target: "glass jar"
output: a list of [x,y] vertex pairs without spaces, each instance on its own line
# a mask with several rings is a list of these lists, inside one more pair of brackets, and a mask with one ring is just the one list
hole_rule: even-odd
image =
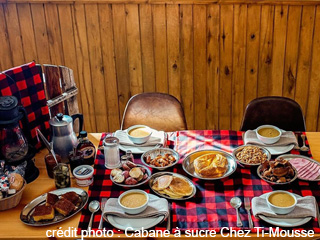
[[103,142],[104,149],[105,163],[105,167],[109,169],[112,169],[117,168],[121,166],[119,151],[119,139],[115,137],[106,137]]
[[55,181],[56,188],[58,189],[63,188],[70,187],[70,177],[69,168],[67,164],[63,163],[59,163],[55,168],[54,166],[53,173]]
[[94,163],[96,151],[96,149],[93,143],[88,139],[86,131],[81,131],[79,134],[79,142],[77,146],[77,150],[83,153],[84,163],[86,165],[93,165]]

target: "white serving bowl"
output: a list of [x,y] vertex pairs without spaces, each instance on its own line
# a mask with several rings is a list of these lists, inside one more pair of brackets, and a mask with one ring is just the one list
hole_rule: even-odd
[[[259,140],[264,143],[267,144],[271,144],[275,143],[280,140],[281,134],[282,136],[282,132],[278,127],[271,125],[263,125],[261,126],[256,129],[256,133]],[[261,136],[258,132],[258,131],[263,128],[272,128],[278,131],[279,133],[279,135],[275,137],[267,137]]]
[[[291,193],[287,191],[279,190],[275,191],[273,191],[268,194],[266,199],[269,207],[274,213],[279,214],[287,214],[293,211],[297,203],[297,200],[295,196]],[[269,201],[269,197],[273,194],[281,192],[288,194],[293,197],[294,201],[295,201],[293,205],[288,207],[282,207],[276,206],[270,203]]]
[[[152,131],[148,126],[144,125],[136,125],[129,127],[126,131],[128,138],[135,144],[141,144],[146,143],[149,139],[152,133]],[[134,137],[129,134],[130,131],[134,129],[136,129],[137,128],[145,128],[143,129],[150,133],[148,134],[150,135],[148,135],[144,137]]]
[[[118,203],[125,212],[129,214],[138,214],[142,212],[147,208],[149,200],[149,195],[144,191],[137,189],[132,189],[134,190],[129,190],[121,194],[118,199]],[[130,194],[131,193],[140,193],[145,195],[147,199],[146,203],[138,207],[134,208],[130,208],[126,207],[121,204],[121,199],[128,194]]]

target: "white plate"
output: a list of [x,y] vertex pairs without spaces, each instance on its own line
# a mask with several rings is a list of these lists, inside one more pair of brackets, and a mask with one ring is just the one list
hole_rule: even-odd
[[272,155],[277,155],[289,152],[290,151],[294,148],[294,144],[290,144],[292,145],[284,146],[276,146],[270,147],[272,146],[264,146],[266,145],[262,146],[267,149]]
[[[307,223],[308,222],[312,219],[312,217],[300,218],[287,219],[283,218],[275,218],[263,216],[259,216],[261,219],[270,224],[281,227],[295,227],[300,226]],[[302,197],[294,193],[293,193],[297,199],[303,198]],[[266,198],[266,197],[268,193],[266,193],[260,196],[261,197]]]
[[[129,150],[134,154],[141,154],[147,151],[157,148],[163,147],[163,145],[162,144],[158,144],[154,146],[138,146],[140,145],[133,146],[123,145],[119,144],[119,149],[125,152]],[[117,130],[113,135],[116,137],[117,137]],[[155,129],[154,131],[156,131]]]
[[[126,230],[129,226],[131,231],[141,230],[142,228],[147,229],[153,227],[158,224],[164,220],[164,216],[155,217],[151,218],[122,218],[115,216],[111,215],[107,215],[107,220],[110,224],[116,228],[122,230]],[[152,194],[149,194],[150,201],[151,200],[156,199],[160,198]]]

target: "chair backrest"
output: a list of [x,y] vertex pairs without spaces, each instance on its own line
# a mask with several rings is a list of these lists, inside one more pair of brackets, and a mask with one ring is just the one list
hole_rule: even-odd
[[73,74],[73,70],[64,66],[60,66],[45,64],[41,65],[37,64],[44,85],[48,107],[49,107],[50,114],[51,118],[60,112],[69,115],[79,113],[79,109],[77,99],[78,90],[76,86]]
[[160,93],[141,93],[143,94],[138,94],[130,98],[125,109],[121,125],[121,129],[126,129],[133,125],[141,124],[146,125],[157,130],[169,131],[176,131],[188,129],[187,128],[185,117],[181,104],[175,97],[168,94]]
[[266,124],[274,125],[280,128],[285,130],[296,131],[306,131],[305,121],[303,115],[302,110],[299,104],[293,100],[288,98],[275,96],[269,97],[263,97],[252,100],[247,106],[243,117],[241,126],[240,130],[245,131],[251,129],[255,129],[260,126]]

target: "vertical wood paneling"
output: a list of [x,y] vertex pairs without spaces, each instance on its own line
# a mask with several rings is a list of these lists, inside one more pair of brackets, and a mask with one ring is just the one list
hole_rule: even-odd
[[142,69],[142,76],[143,82],[144,92],[155,92],[155,73],[154,58],[153,35],[153,30],[151,5],[145,4],[141,4],[139,7],[140,26],[141,44]]
[[120,125],[119,112],[118,98],[117,89],[117,81],[115,65],[114,44],[112,13],[111,5],[101,4],[99,7],[100,33],[101,31],[101,42],[103,62],[104,73],[105,83],[105,91],[107,94],[107,101],[108,115],[109,131],[113,131],[117,130]]
[[139,20],[138,5],[128,4],[126,7],[126,17],[127,33],[128,55],[129,66],[130,86],[130,91],[132,95],[134,95],[143,92],[142,74],[141,59],[141,50]]
[[37,59],[39,63],[43,64],[47,64],[51,63],[49,48],[49,46],[47,28],[45,17],[44,6],[43,4],[31,4],[32,20],[34,30],[35,38],[35,44],[36,46],[38,59]]
[[90,64],[91,74],[93,86],[93,98],[95,105],[95,114],[97,130],[98,132],[102,132],[108,125],[107,103],[107,99],[105,90],[104,75],[104,70],[102,60],[101,45],[99,25],[99,17],[97,4],[85,4],[86,14],[87,31],[88,39],[89,58]]
[[167,11],[167,34],[168,68],[168,74],[169,94],[174,96],[179,100],[181,99],[180,90],[180,66],[179,55],[180,45],[179,40],[180,36],[179,31],[180,26],[179,25],[179,5],[169,5],[166,7]]
[[130,97],[130,92],[129,71],[128,67],[129,67],[127,52],[127,44],[126,29],[125,8],[124,4],[116,4],[112,6],[113,21],[114,41],[116,64],[117,79],[118,89],[119,109],[120,115],[120,119],[122,119],[122,116],[125,109],[126,104]]
[[207,129],[218,129],[219,125],[219,75],[220,71],[219,66],[219,42],[220,26],[219,22],[220,16],[220,7],[217,5],[209,5],[207,8],[207,95],[206,93],[207,98],[206,105],[207,105],[206,114]]
[[[65,5],[58,5],[58,9],[60,26],[63,52],[65,53],[63,54],[64,60],[64,64],[73,70],[74,80],[75,78],[76,85],[80,87],[80,84],[78,74],[78,67],[76,55],[75,42],[73,26],[72,21],[71,6],[67,4],[63,4]],[[79,109],[82,113],[82,105],[81,101],[78,101]]]
[[206,5],[195,5],[193,9],[194,37],[194,46],[193,44],[194,52],[194,101],[198,104],[195,104],[194,118],[195,120],[195,128],[200,129],[206,129],[206,87],[207,75],[206,54]]
[[286,36],[287,22],[288,6],[275,6],[274,23],[273,45],[272,60],[272,71],[270,84],[268,95],[277,95],[282,96],[283,80],[284,64]]
[[283,96],[287,97],[294,98],[295,91],[297,66],[298,54],[299,40],[300,32],[301,10],[301,6],[289,6],[288,21],[287,34],[286,49],[285,62],[284,75],[283,92]]
[[234,25],[233,56],[233,70],[232,93],[232,129],[239,129],[242,118],[244,107],[245,80],[246,68],[246,50],[247,28],[247,5],[234,5]]
[[257,97],[258,75],[258,67],[259,51],[260,29],[260,20],[261,6],[252,6],[248,5],[248,14],[247,29],[246,62],[246,68],[245,87],[246,85],[245,92],[245,97],[244,102],[246,106],[251,100]]
[[18,4],[17,7],[18,13],[21,32],[22,42],[24,51],[25,61],[28,62],[32,61],[38,58],[36,49],[34,33],[34,29],[33,29],[31,13],[30,6],[29,4]]
[[179,4],[149,3],[100,3],[94,2],[85,4],[77,3],[38,3],[2,3],[0,10],[0,51],[4,57],[0,58],[0,71],[32,60],[44,64],[64,65],[72,69],[79,92],[80,111],[85,115],[85,129],[90,132],[111,131],[119,129],[123,113],[128,100],[133,94],[158,91],[172,94],[182,102],[189,129],[239,129],[244,109],[247,103],[255,97],[277,95],[294,99],[302,106],[306,119],[308,131],[320,130],[320,85],[319,74],[320,64],[319,7],[302,3],[288,6],[281,4],[250,4],[214,3],[210,4],[184,3]]
[[12,55],[10,48],[9,41],[8,32],[6,24],[5,16],[4,15],[3,7],[1,4],[0,11],[0,32],[3,34],[0,34],[0,43],[1,49],[3,53],[6,53],[6,57],[1,57],[0,60],[0,71],[6,69],[7,69],[13,66]]
[[194,129],[194,104],[193,87],[194,89],[193,82],[193,37],[192,26],[193,22],[192,11],[192,5],[180,5],[180,22],[181,26],[180,51],[180,63],[181,67],[180,71],[181,81],[181,94],[184,111],[186,117],[187,125],[189,129]]
[[296,88],[297,90],[295,94],[295,99],[300,105],[304,113],[307,107],[307,98],[309,86],[311,59],[312,46],[314,25],[315,10],[315,6],[304,6],[302,10],[301,29],[300,35],[299,52],[299,56],[297,66],[297,73]]
[[274,6],[263,5],[261,8],[261,15],[260,38],[259,60],[258,77],[258,97],[268,96],[269,81],[271,80],[272,67],[271,69],[272,57],[273,35],[274,8]]
[[153,19],[154,46],[155,60],[155,69],[156,87],[156,91],[159,92],[168,93],[168,85],[167,62],[167,50],[166,31],[167,33],[166,26],[166,12],[165,5],[152,5]]
[[89,61],[89,53],[87,35],[87,31],[85,19],[85,9],[83,4],[76,4],[73,9],[73,21],[75,40],[76,52],[78,67],[79,86],[80,92],[80,98],[82,102],[82,110],[85,117],[84,119],[85,129],[91,129],[91,131],[97,131],[96,125],[95,114],[95,106],[93,98],[92,82],[91,75],[91,71]]
[[[313,40],[312,58],[311,63],[311,69],[308,98],[308,104],[306,114],[306,124],[309,129],[313,129],[313,131],[320,130],[319,125],[320,127],[319,113],[320,113],[319,109],[320,99],[320,66],[319,68],[320,60],[320,8],[318,5],[316,11]],[[318,129],[316,128],[318,124]]]
[[233,5],[221,5],[220,10],[220,66],[221,70],[219,87],[220,87],[220,96],[221,101],[219,101],[219,129],[231,129],[231,123],[232,95],[231,97],[232,87],[233,63],[232,64],[233,48]]
[[24,51],[22,45],[20,27],[17,13],[17,9],[16,4],[9,4],[5,5],[2,6],[4,6],[4,10],[8,33],[11,51],[12,55],[13,65],[19,65],[25,63]]

